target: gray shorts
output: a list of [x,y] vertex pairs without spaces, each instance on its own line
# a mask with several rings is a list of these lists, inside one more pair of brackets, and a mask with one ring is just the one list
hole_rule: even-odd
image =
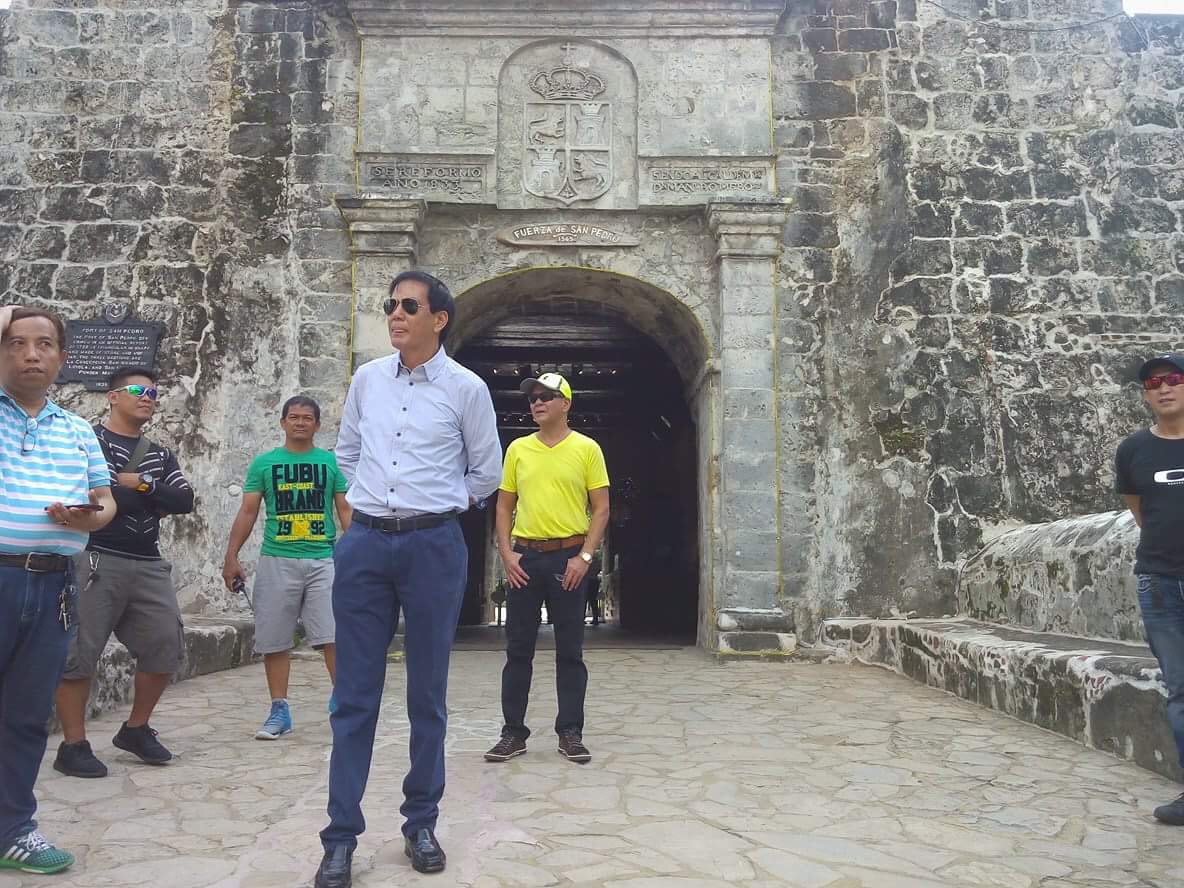
[[85,551],[74,557],[77,585],[79,590],[78,631],[71,641],[64,676],[67,680],[91,677],[112,632],[137,660],[137,671],[149,673],[175,673],[181,664],[184,646],[184,629],[173,583],[171,563],[165,560],[140,560],[103,552]]
[[332,608],[332,588],[334,576],[333,558],[319,559],[289,558],[263,555],[259,558],[253,590],[252,603],[255,614],[255,652],[261,654],[276,653],[292,649],[298,619],[303,624],[306,638],[310,645],[319,646],[334,643],[335,626]]

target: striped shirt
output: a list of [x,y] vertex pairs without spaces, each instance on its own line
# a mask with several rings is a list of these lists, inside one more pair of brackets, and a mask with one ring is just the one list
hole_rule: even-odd
[[91,425],[85,420],[48,400],[36,418],[32,417],[0,388],[0,553],[21,554],[33,552],[73,555],[83,550],[88,538],[87,532],[56,524],[44,509],[56,501],[68,505],[89,502],[88,490],[110,486],[111,480],[107,463]]

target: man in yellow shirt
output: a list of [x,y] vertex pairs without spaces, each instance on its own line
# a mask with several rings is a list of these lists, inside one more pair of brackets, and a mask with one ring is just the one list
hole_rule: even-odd
[[539,432],[513,441],[507,449],[496,511],[497,544],[509,585],[506,606],[507,661],[503,670],[501,694],[504,722],[501,738],[485,755],[486,761],[501,762],[525,752],[529,732],[525,720],[542,604],[546,605],[555,636],[558,707],[555,729],[558,736],[558,752],[569,760],[585,764],[592,757],[582,741],[587,671],[582,658],[586,576],[594,554],[603,538],[609,518],[609,480],[602,450],[596,442],[568,427],[573,392],[567,380],[557,373],[546,373],[521,383]]

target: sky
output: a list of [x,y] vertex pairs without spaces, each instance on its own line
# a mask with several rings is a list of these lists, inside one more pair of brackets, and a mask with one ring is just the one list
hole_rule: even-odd
[[1184,0],[1124,0],[1124,10],[1130,14],[1146,13],[1151,14],[1184,14]]

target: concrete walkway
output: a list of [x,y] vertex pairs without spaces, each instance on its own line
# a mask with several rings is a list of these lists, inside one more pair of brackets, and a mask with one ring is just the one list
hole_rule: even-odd
[[[426,876],[412,872],[403,856],[397,812],[406,757],[402,666],[392,664],[366,807],[370,826],[355,858],[356,886],[610,886],[614,888],[858,888],[1184,886],[1184,829],[1157,825],[1149,812],[1181,789],[1170,781],[1057,736],[870,667],[752,662],[718,664],[697,650],[590,651],[589,726],[584,736],[595,758],[581,767],[557,756],[549,724],[555,712],[550,656],[538,662],[532,718],[536,734],[528,754],[503,765],[486,764],[480,754],[498,737],[498,653],[462,650],[453,659],[449,784],[438,834],[450,858],[445,874]],[[91,724],[92,742],[112,771],[104,781],[65,778],[50,769],[55,737],[38,786],[43,831],[80,857],[74,869],[55,877],[0,875],[0,886],[131,886],[276,888],[309,885],[319,859],[330,737],[324,708],[329,686],[319,662],[299,660],[292,676],[296,734],[271,744],[250,739],[267,711],[260,665],[190,680],[170,690],[153,725],[178,756],[172,765],[153,769],[114,752],[110,744],[120,713]]]

